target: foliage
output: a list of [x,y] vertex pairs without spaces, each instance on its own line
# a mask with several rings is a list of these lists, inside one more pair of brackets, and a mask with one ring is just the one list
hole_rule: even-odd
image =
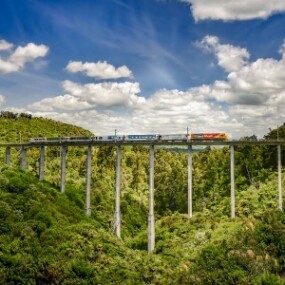
[[[86,160],[86,147],[69,147],[67,153],[66,188],[65,193],[59,193],[60,178],[61,150],[57,146],[45,149],[45,181],[38,181],[39,149],[35,147],[28,150],[27,172],[19,170],[19,150],[12,148],[12,167],[7,167],[4,162],[4,149],[1,150],[0,173],[0,272],[1,284],[284,284],[285,257],[285,213],[277,210],[278,192],[276,165],[276,148],[249,146],[235,147],[236,219],[230,219],[230,152],[228,148],[209,148],[193,153],[193,217],[189,220],[187,216],[187,153],[158,149],[155,153],[155,190],[156,246],[153,254],[147,254],[147,238],[149,167],[149,148],[142,146],[122,147],[121,196],[122,239],[116,238],[113,232],[115,198],[116,164],[117,148],[106,146],[92,149],[91,217],[85,216]],[[2,127],[0,134],[2,142],[28,141],[29,137],[91,135],[88,131],[77,127],[41,118],[32,118],[21,114],[16,116],[1,112],[0,121]],[[277,131],[273,130],[267,138],[274,137]],[[277,133],[282,138],[284,126]],[[254,140],[254,136],[246,139]]]

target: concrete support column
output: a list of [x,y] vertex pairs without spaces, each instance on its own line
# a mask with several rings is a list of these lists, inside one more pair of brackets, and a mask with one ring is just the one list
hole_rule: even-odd
[[155,230],[154,211],[154,147],[152,144],[150,147],[150,173],[149,177],[150,177],[149,185],[150,189],[149,190],[149,208],[148,227],[148,253],[150,253],[154,250],[155,244]]
[[9,168],[11,165],[11,147],[7,146],[9,147],[6,147],[6,164]]
[[61,145],[61,193],[64,193],[65,191],[65,187],[66,165],[66,160],[67,146],[63,145],[62,147]]
[[235,218],[235,186],[234,165],[234,147],[232,144],[230,147],[230,164],[231,182],[231,218]]
[[27,150],[23,145],[21,148],[21,168],[22,170],[26,170],[27,166]]
[[280,210],[282,210],[283,206],[282,203],[283,205],[282,190],[282,184],[281,167],[282,169],[281,160],[281,145],[278,145],[277,148],[278,164],[278,194],[279,200],[278,198],[279,202],[278,205]]
[[192,145],[189,145],[188,148],[188,218],[189,220],[192,216]]
[[117,147],[117,152],[116,171],[116,188],[115,207],[115,213],[114,230],[117,237],[120,238],[121,236],[121,221],[120,202],[120,197],[121,191],[120,187],[121,177],[121,147],[119,144]]
[[40,154],[39,169],[39,179],[41,182],[44,178],[45,161],[45,146],[40,146]]
[[87,166],[86,183],[86,215],[89,216],[91,215],[91,176],[92,170],[91,172],[92,162],[92,147],[90,144],[87,148]]

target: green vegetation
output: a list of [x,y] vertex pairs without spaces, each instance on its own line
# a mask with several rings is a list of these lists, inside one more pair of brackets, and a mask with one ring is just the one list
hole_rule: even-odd
[[11,142],[28,142],[31,137],[49,137],[72,136],[90,136],[93,134],[91,132],[79,127],[66,124],[56,121],[50,119],[38,118],[37,117],[33,118],[31,116],[23,114],[18,115],[10,112],[3,112],[3,110],[0,114],[1,131],[0,132],[0,143]]
[[[45,182],[37,180],[39,149],[33,148],[28,151],[28,168],[26,172],[20,171],[17,150],[13,152],[13,166],[9,169],[4,163],[4,157],[0,161],[0,284],[275,284],[285,284],[285,213],[277,210],[277,196],[276,147],[243,146],[236,148],[235,156],[236,168],[236,219],[230,219],[230,193],[229,148],[211,149],[193,155],[193,199],[194,215],[190,222],[187,218],[187,157],[185,153],[174,153],[160,149],[155,152],[155,190],[156,246],[153,254],[147,254],[148,184],[149,162],[149,148],[141,146],[135,147],[124,147],[122,153],[122,199],[121,203],[122,219],[122,239],[115,238],[113,229],[116,149],[112,147],[93,148],[92,165],[92,216],[85,216],[85,198],[86,148],[80,147],[68,148],[67,161],[67,181],[65,194],[59,192],[60,172],[60,150],[55,147],[46,149]],[[40,118],[18,117],[0,117],[2,141],[18,141],[20,129],[24,140],[39,136],[60,136],[89,135],[90,132],[77,127]],[[284,125],[278,131],[280,138],[285,136]],[[267,137],[274,137],[277,131],[273,130]],[[5,150],[0,150],[3,157]]]

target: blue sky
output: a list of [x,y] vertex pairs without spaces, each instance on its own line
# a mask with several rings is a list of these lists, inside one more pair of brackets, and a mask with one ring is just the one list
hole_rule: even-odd
[[284,122],[285,92],[285,2],[278,0],[242,0],[238,1],[230,0],[87,0],[78,1],[71,0],[1,0],[0,9],[0,109],[18,112],[28,112],[36,116],[42,116],[82,126],[98,134],[111,134],[116,129],[121,133],[182,133],[188,127],[193,132],[209,132],[224,131],[234,138],[255,134],[261,137],[268,132],[268,128],[274,128]]

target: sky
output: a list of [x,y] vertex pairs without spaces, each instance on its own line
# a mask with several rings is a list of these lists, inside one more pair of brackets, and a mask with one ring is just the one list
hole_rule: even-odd
[[285,123],[285,1],[279,0],[79,0],[0,0],[0,110],[29,113],[37,117],[44,117],[81,126],[99,135],[117,134],[166,134],[185,133],[188,128],[191,133],[208,132],[225,132],[233,139],[254,135],[262,138],[271,130]]

